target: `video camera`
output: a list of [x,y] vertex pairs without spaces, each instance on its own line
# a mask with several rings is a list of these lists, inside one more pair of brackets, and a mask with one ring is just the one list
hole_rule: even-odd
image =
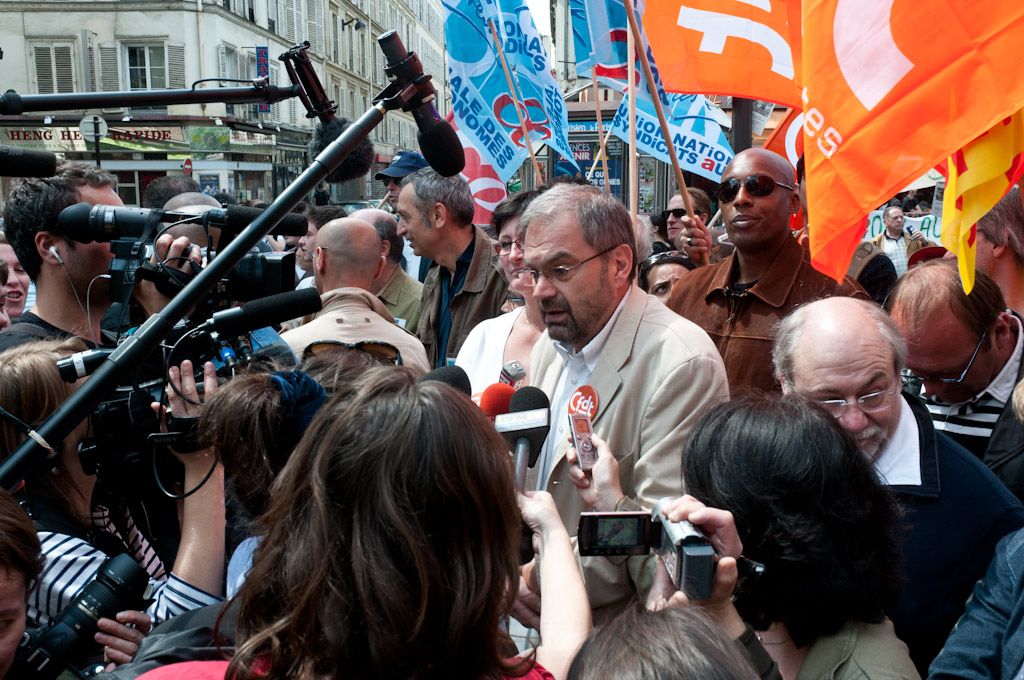
[[68,664],[84,661],[81,657],[96,645],[94,638],[100,618],[114,619],[118,612],[128,610],[144,610],[148,605],[150,587],[148,574],[129,555],[123,554],[105,560],[90,583],[45,627],[25,632],[7,677],[28,680],[51,680],[67,669],[80,677],[95,677],[94,668],[78,669],[68,668]]
[[662,557],[674,585],[692,601],[707,600],[711,595],[717,561],[717,555],[707,538],[688,521],[669,522],[661,512],[672,499],[663,498],[648,512],[618,512],[606,513],[586,512],[581,514],[578,530],[578,548],[582,556],[614,556],[646,554],[653,549]]

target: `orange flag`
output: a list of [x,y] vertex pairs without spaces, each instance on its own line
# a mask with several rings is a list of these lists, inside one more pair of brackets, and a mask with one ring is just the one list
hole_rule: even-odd
[[800,107],[801,73],[800,0],[646,0],[643,18],[646,32],[665,90],[671,92],[719,94],[752,98]]
[[805,156],[809,210],[815,216],[809,236],[813,266],[840,281],[864,232],[866,214],[892,197],[918,176],[1021,107],[1024,92],[1024,4],[1018,0],[976,0],[972,2],[915,2],[888,0],[805,0],[803,9],[804,109]]
[[776,127],[765,141],[762,147],[776,153],[788,159],[795,169],[799,157],[803,154],[803,138],[802,129],[804,117],[802,111],[796,108],[790,108],[788,114]]
[[986,214],[1024,174],[1024,109],[997,123],[990,129],[949,157],[947,182],[943,199],[943,222],[941,240],[946,249],[957,254],[962,283],[966,293],[970,293],[974,283],[976,224],[979,218]]

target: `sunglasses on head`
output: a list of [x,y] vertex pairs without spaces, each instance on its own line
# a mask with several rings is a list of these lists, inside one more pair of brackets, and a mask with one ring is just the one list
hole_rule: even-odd
[[667,221],[670,216],[674,216],[676,219],[680,219],[685,216],[686,216],[686,212],[685,208],[676,208],[674,209],[667,209],[662,212],[662,220]]
[[[742,180],[742,185],[750,195],[758,197],[764,197],[772,194],[777,186],[793,191],[794,187],[777,181],[769,175],[755,174],[748,176]],[[718,192],[718,196],[721,203],[728,203],[734,201],[738,194],[741,186],[741,181],[735,178],[731,178],[722,182]]]
[[382,363],[397,365],[403,365],[399,349],[388,343],[377,341],[362,341],[354,343],[346,343],[335,341],[318,341],[307,346],[302,353],[302,360],[317,354],[342,348],[352,349],[366,353]]

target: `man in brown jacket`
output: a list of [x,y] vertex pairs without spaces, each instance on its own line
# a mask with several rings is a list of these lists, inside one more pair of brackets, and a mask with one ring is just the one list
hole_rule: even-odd
[[[748,388],[766,391],[778,389],[772,369],[771,354],[776,323],[800,304],[835,295],[842,295],[870,299],[860,286],[848,276],[841,285],[811,267],[805,250],[791,234],[788,217],[800,208],[792,167],[786,159],[770,151],[756,148],[740,152],[724,170],[719,196],[724,225],[736,251],[720,262],[693,270],[681,277],[674,287],[667,306],[706,331],[719,349],[727,371],[730,393],[737,394]],[[683,217],[685,226],[692,226],[691,218]]]
[[498,315],[507,293],[507,284],[489,238],[483,230],[473,225],[474,203],[469,185],[459,176],[444,178],[428,166],[403,178],[397,209],[399,219],[398,234],[407,239],[416,255],[433,259],[433,264],[424,282],[417,333],[424,346],[432,369],[451,364],[472,328],[481,321]]

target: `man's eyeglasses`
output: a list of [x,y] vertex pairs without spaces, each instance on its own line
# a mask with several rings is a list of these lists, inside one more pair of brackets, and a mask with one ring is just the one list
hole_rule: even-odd
[[321,353],[344,348],[363,352],[383,363],[399,366],[403,364],[400,352],[394,345],[379,341],[362,341],[354,343],[346,343],[335,341],[319,341],[310,344],[303,350],[302,359],[304,360]]
[[[769,175],[755,174],[748,176],[742,180],[742,186],[752,195],[758,197],[764,197],[772,194],[777,186],[793,191],[794,187],[777,181]],[[720,203],[728,203],[733,201],[739,193],[741,181],[735,178],[731,178],[721,183],[718,193]]]
[[975,348],[970,359],[965,368],[958,378],[936,378],[920,376],[909,371],[905,371],[908,378],[924,381],[934,382],[938,382],[946,384],[958,384],[962,383],[973,364],[982,346],[987,335],[987,329],[985,330]]
[[534,287],[537,283],[542,275],[552,281],[563,282],[570,280],[577,269],[588,262],[605,254],[616,248],[622,244],[617,244],[581,261],[574,265],[561,265],[549,268],[543,271],[530,268],[524,269],[521,275],[523,281],[527,286]]
[[687,215],[685,208],[676,208],[674,209],[667,209],[662,212],[662,220],[667,221],[670,216],[674,216],[677,220]]
[[848,406],[856,403],[862,412],[874,412],[888,407],[892,398],[896,393],[897,389],[888,389],[874,392],[860,396],[853,402],[849,402],[843,399],[815,400],[817,404],[821,406],[835,418],[841,417]]
[[496,255],[507,254],[511,252],[512,245],[515,244],[521,252],[523,249],[523,241],[521,237],[520,239],[501,241],[493,244],[494,251]]
[[390,185],[393,183],[397,185],[401,185],[401,177],[385,177],[382,181],[384,185],[385,189],[390,189]]

